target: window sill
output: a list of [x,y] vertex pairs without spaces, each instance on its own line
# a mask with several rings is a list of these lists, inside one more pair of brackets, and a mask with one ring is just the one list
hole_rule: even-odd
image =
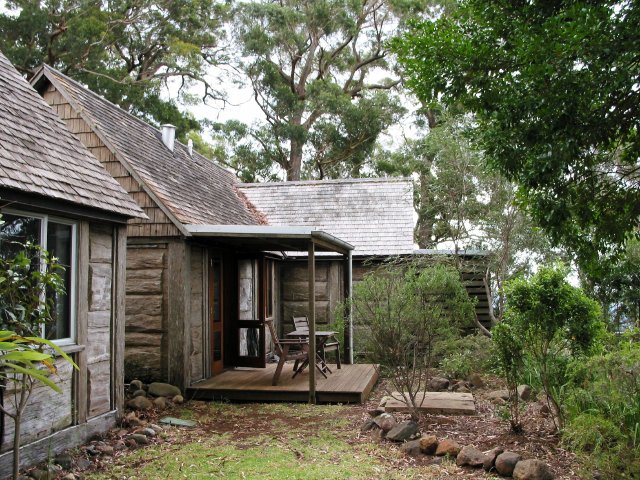
[[85,350],[85,345],[72,344],[68,344],[66,345],[60,345],[59,347],[64,353],[69,354],[80,352]]

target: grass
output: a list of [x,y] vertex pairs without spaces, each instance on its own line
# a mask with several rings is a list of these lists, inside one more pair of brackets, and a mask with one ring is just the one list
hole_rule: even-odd
[[198,429],[169,429],[165,435],[165,441],[120,455],[100,472],[85,475],[87,479],[123,479],[130,480],[154,478],[183,479],[217,478],[238,479],[307,479],[311,480],[395,478],[433,479],[448,478],[454,466],[449,460],[438,466],[414,466],[395,449],[370,439],[358,439],[360,417],[354,414],[353,406],[313,406],[302,404],[248,404],[200,403],[196,402],[174,413],[180,417],[198,421]]

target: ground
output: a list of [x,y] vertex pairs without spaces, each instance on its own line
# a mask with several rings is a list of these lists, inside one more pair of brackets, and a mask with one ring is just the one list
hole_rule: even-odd
[[[75,450],[76,460],[81,457],[91,458],[92,464],[81,473],[88,479],[145,479],[161,477],[171,479],[183,478],[346,479],[411,478],[415,479],[476,478],[495,479],[500,477],[482,471],[456,467],[454,460],[431,457],[413,458],[402,455],[396,445],[380,439],[378,432],[360,433],[360,427],[385,393],[384,385],[378,385],[369,402],[363,405],[336,405],[314,406],[303,404],[234,404],[192,401],[169,412],[173,416],[198,421],[195,428],[168,427],[152,440],[150,444],[130,449],[124,448],[108,454],[90,455],[91,445]],[[473,390],[479,415],[457,417],[427,416],[420,421],[421,432],[457,440],[461,444],[472,444],[484,451],[499,446],[547,462],[558,479],[575,479],[577,464],[573,456],[559,447],[549,419],[540,413],[539,403],[529,402],[524,417],[525,433],[511,434],[508,423],[499,414],[500,409],[484,398],[489,389]],[[132,427],[113,430],[99,445],[124,446],[122,441],[131,432]],[[157,424],[159,412],[153,412],[145,420]]]

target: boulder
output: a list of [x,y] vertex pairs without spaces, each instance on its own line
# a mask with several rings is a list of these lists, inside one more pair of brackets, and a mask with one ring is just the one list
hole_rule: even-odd
[[174,403],[178,405],[184,403],[184,397],[181,395],[177,395],[172,398],[173,403]]
[[434,435],[425,435],[419,440],[422,453],[429,455],[433,455],[435,453],[438,446],[438,438]]
[[469,376],[468,381],[474,388],[484,388],[485,385],[484,382],[479,374],[473,374]]
[[517,388],[517,392],[520,398],[524,401],[528,401],[531,397],[532,390],[530,386],[526,385],[522,384],[524,385],[519,385]]
[[149,389],[148,393],[153,396],[158,397],[174,397],[182,394],[179,388],[175,386],[165,383],[158,382],[154,382],[149,385]]
[[510,451],[506,451],[499,455],[498,455],[495,461],[495,468],[498,473],[503,476],[512,476],[514,469],[516,465],[521,459],[520,455]]
[[388,432],[397,425],[397,421],[395,417],[391,414],[387,413],[384,413],[373,419],[374,421],[379,428],[385,433]]
[[135,433],[140,433],[148,437],[154,437],[158,434],[156,432],[153,428],[148,427],[144,428],[138,432]]
[[486,471],[490,471],[494,467],[497,456],[504,452],[501,447],[497,447],[484,453],[486,458],[483,467]]
[[415,457],[420,455],[422,453],[421,449],[420,440],[414,440],[403,443],[400,448],[403,453],[407,455]]
[[139,389],[135,391],[134,391],[132,395],[133,398],[140,396],[145,397],[147,396],[147,394],[143,389]]
[[133,433],[135,434],[131,434],[128,438],[138,444],[145,445],[149,443],[149,441],[146,435],[139,433]]
[[497,390],[488,393],[487,396],[491,401],[498,400],[508,401],[510,396],[508,390]]
[[448,439],[443,439],[439,441],[435,454],[437,456],[442,456],[447,455],[453,457],[457,457],[457,456],[461,449],[461,447],[456,441]]
[[71,456],[67,454],[60,454],[60,455],[55,456],[54,463],[58,465],[64,470],[70,470],[73,466],[73,460]]
[[363,433],[370,431],[377,427],[377,426],[373,418],[369,418],[364,422],[360,428],[360,431]]
[[167,406],[167,401],[166,397],[158,397],[154,399],[153,403],[155,407],[161,410],[163,410],[168,407]]
[[473,446],[469,445],[465,445],[460,451],[456,457],[456,464],[459,466],[482,467],[486,459],[486,457],[483,452],[482,452]]
[[389,431],[387,432],[386,439],[397,442],[403,442],[413,438],[417,434],[418,430],[418,424],[414,421],[409,420],[398,424]]
[[427,387],[427,391],[435,391],[437,392],[442,391],[446,391],[449,387],[450,383],[448,379],[441,377],[434,377],[429,380]]
[[143,388],[143,384],[140,380],[136,379],[135,379],[131,381],[129,385],[129,390],[130,392],[134,392],[138,390],[142,390]]
[[513,478],[516,480],[553,480],[554,477],[549,468],[544,462],[536,459],[530,459],[528,460],[521,460],[516,465],[513,472]]
[[376,417],[382,414],[383,413],[385,413],[385,408],[379,406],[374,409],[368,410],[368,414],[372,417]]
[[126,406],[129,408],[136,410],[150,410],[153,406],[153,404],[147,397],[139,396],[134,398],[127,401]]

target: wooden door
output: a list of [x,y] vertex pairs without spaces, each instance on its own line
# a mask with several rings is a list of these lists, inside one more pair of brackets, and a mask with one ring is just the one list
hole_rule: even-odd
[[220,373],[224,370],[224,339],[223,300],[222,293],[223,281],[222,260],[218,254],[211,253],[209,258],[208,277],[209,319],[211,336],[211,371],[212,375],[216,375]]
[[238,262],[238,313],[235,325],[235,346],[234,365],[238,366],[264,368],[266,366],[264,310],[262,306],[263,302],[263,282],[261,272],[261,263],[259,259],[253,258],[240,258]]

